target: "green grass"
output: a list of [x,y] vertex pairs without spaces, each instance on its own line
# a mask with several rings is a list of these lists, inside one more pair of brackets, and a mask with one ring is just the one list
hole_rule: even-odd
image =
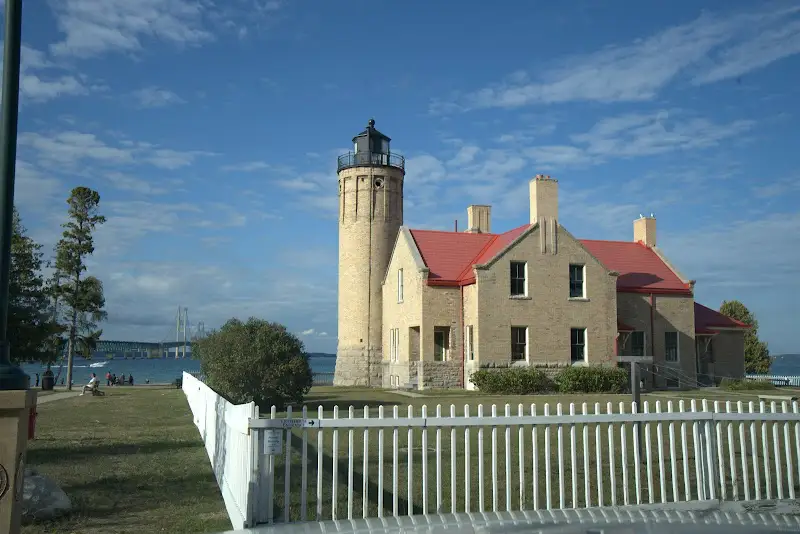
[[73,512],[68,516],[49,523],[34,524],[23,527],[23,534],[50,533],[84,533],[88,534],[220,532],[232,528],[207,457],[182,391],[174,389],[135,388],[123,389],[105,388],[106,397],[75,397],[44,404],[38,408],[37,439],[30,443],[27,459],[28,464],[56,481],[72,500]]
[[[308,519],[331,519],[335,507],[337,519],[348,518],[349,463],[353,464],[353,515],[360,518],[365,502],[369,516],[377,515],[379,488],[383,495],[384,514],[393,514],[395,494],[392,473],[394,465],[393,428],[384,431],[384,455],[378,455],[378,430],[370,431],[366,450],[368,461],[364,470],[364,432],[339,430],[337,453],[334,460],[331,430],[324,431],[321,515],[317,516],[316,486],[317,482],[318,430],[306,430]],[[619,402],[630,412],[630,395],[489,396],[474,392],[425,392],[425,398],[410,398],[387,391],[350,388],[319,387],[313,389],[304,405],[313,418],[321,406],[326,419],[332,417],[333,406],[339,406],[339,417],[349,417],[349,407],[353,405],[355,418],[364,418],[364,408],[369,407],[369,417],[378,417],[378,406],[383,406],[386,417],[390,417],[396,405],[402,418],[410,405],[418,417],[424,404],[429,417],[434,416],[437,404],[442,405],[442,415],[449,415],[450,405],[455,403],[457,416],[463,416],[465,404],[470,405],[470,415],[477,415],[477,406],[483,404],[486,416],[494,403],[500,416],[508,403],[514,416],[522,403],[525,414],[530,414],[530,405],[535,402],[539,416],[547,403],[554,415],[557,402],[568,412],[570,403],[576,403],[576,414],[586,402],[590,414],[597,402],[604,413],[610,401],[614,412],[619,411]],[[438,463],[441,476],[437,480],[436,429],[427,430],[427,454],[423,453],[423,432],[418,429],[413,432],[411,443],[414,472],[409,499],[407,474],[409,438],[407,428],[398,430],[398,471],[397,510],[399,514],[423,513],[422,462],[427,457],[428,513],[437,511],[437,487],[441,488],[441,510],[451,512],[451,428],[440,430],[442,453]],[[496,481],[498,510],[506,510],[506,488],[510,489],[510,509],[533,508],[532,428],[522,428],[524,442],[524,494],[521,499],[519,480],[519,427],[510,427],[510,478],[506,483],[506,427],[497,427],[497,478],[492,477],[492,426],[483,428],[484,458],[484,508],[490,512],[493,507],[493,480]],[[657,429],[661,426],[664,457],[664,496],[667,501],[675,501],[669,445],[669,422],[649,425],[652,464],[652,492],[649,491],[644,428],[641,433],[643,441],[641,459],[636,463],[632,425],[626,426],[626,471],[630,502],[635,505],[635,471],[639,468],[642,502],[661,502],[662,496]],[[611,477],[614,473],[616,504],[624,504],[621,434],[621,425],[586,425],[590,499],[592,505],[598,503],[597,462],[597,431],[599,436],[603,477],[602,495],[605,506],[612,503]],[[456,511],[464,512],[466,462],[470,465],[470,491],[471,511],[478,511],[478,428],[470,430],[470,455],[466,457],[464,428],[456,430]],[[570,448],[572,426],[562,426],[564,506],[585,506],[584,425],[575,425],[577,490],[573,500]],[[720,402],[723,411],[727,401],[743,401],[745,412],[749,401],[757,403],[759,392],[734,393],[717,390],[701,390],[642,395],[653,412],[657,400],[664,412],[670,399],[676,412],[681,399],[687,408],[693,398]],[[690,500],[697,499],[698,485],[692,423],[686,423],[688,478],[684,473],[680,422],[673,425],[677,455],[675,484],[680,501],[686,500],[687,484]],[[785,493],[788,497],[783,424],[757,423],[755,427],[762,499],[766,493],[762,431],[766,431],[772,496],[776,497],[773,439],[773,427],[777,426]],[[303,463],[303,430],[293,430],[291,437],[289,518],[300,519],[300,500]],[[554,424],[550,429],[551,457],[551,501],[554,508],[560,507],[557,445],[559,430]],[[537,428],[538,461],[538,508],[545,508],[547,501],[544,452],[545,428]],[[285,454],[275,457],[275,518],[284,515]],[[731,425],[739,498],[745,494],[741,472],[742,452],[739,440],[739,422]],[[731,499],[734,486],[730,477],[728,426],[723,424],[720,439],[723,444],[727,497]],[[751,429],[748,421],[743,427],[750,488],[754,488],[752,465]],[[797,446],[792,444],[793,482],[798,483]],[[609,456],[609,427],[612,427],[614,467],[612,471]],[[383,486],[378,487],[378,467],[383,464]],[[335,500],[332,491],[334,470],[337,474]],[[793,423],[789,428],[791,444],[796,437]],[[352,438],[353,454],[347,451]],[[297,406],[292,417],[300,417]]]

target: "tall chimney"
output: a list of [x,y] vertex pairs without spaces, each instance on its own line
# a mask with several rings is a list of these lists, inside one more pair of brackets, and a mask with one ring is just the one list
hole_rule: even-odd
[[641,242],[648,247],[656,247],[656,220],[653,214],[648,217],[641,215],[639,219],[634,220],[633,224],[634,238],[634,242]]
[[547,175],[537,175],[529,181],[530,201],[530,225],[538,224],[540,237],[540,248],[542,254],[557,254],[558,212],[558,181]]
[[470,205],[467,209],[468,218],[467,223],[467,232],[472,233],[490,233],[491,229],[491,206],[485,205]]
[[537,175],[529,182],[530,198],[530,224],[536,224],[542,218],[558,220],[558,181],[546,175]]

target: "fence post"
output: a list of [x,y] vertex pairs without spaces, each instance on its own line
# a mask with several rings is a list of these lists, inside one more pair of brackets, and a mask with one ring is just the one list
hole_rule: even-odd
[[717,448],[716,431],[715,426],[717,423],[714,413],[709,411],[709,403],[705,398],[703,401],[703,412],[707,413],[709,417],[705,424],[705,440],[706,444],[704,457],[708,481],[708,498],[712,500],[718,499],[717,490],[718,475],[715,461],[718,454]]
[[[248,491],[245,523],[244,527],[256,527],[258,520],[258,507],[261,494],[261,484],[260,467],[261,463],[260,436],[261,432],[257,429],[250,428],[250,472],[249,491]],[[253,403],[252,416],[252,420],[259,420],[259,407]]]

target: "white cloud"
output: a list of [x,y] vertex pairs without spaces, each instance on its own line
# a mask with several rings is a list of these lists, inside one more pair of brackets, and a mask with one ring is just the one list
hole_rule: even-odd
[[252,161],[236,164],[232,164],[221,167],[221,170],[228,172],[253,172],[257,171],[270,169],[271,165],[266,162],[262,161]]
[[126,0],[64,0],[52,4],[58,28],[64,35],[63,40],[52,45],[51,50],[54,55],[85,58],[109,52],[138,52],[143,48],[142,40],[148,38],[169,42],[175,45],[193,45],[213,39],[212,34],[203,27],[203,16],[206,3],[183,0],[140,0],[133,2]]
[[705,73],[697,75],[696,83],[706,83],[738,76],[782,58],[799,52],[798,21],[791,19],[800,11],[800,7],[793,6],[785,9],[720,16],[704,13],[692,22],[672,27],[650,36],[625,45],[612,45],[592,53],[577,55],[561,60],[557,66],[545,68],[533,82],[523,73],[517,72],[504,81],[465,95],[458,95],[446,100],[434,100],[429,108],[432,113],[450,113],[480,108],[514,108],[535,103],[551,103],[577,101],[594,101],[607,102],[651,100],[666,85],[691,68],[700,69],[714,52],[718,52],[718,62]]
[[186,103],[185,101],[172,91],[154,86],[149,86],[133,92],[133,96],[137,101],[139,106],[145,108],[155,108],[164,107],[170,105]]

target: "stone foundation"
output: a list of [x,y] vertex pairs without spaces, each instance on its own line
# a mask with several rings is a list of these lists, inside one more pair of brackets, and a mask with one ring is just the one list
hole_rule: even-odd
[[383,387],[383,371],[385,363],[380,349],[369,350],[360,348],[354,349],[339,349],[337,353],[334,377],[334,386],[342,386]]
[[419,362],[419,389],[439,389],[462,388],[462,372],[461,361],[423,361]]

